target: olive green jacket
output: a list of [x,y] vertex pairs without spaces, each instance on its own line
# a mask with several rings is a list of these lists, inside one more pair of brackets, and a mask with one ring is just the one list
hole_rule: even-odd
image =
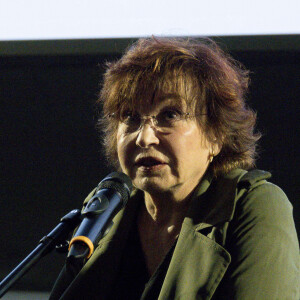
[[[256,170],[249,172],[240,169],[236,169],[225,176],[214,180],[208,175],[204,178],[194,192],[189,212],[183,223],[181,231],[158,299],[180,299],[189,300],[198,299],[281,300],[300,300],[299,283],[299,247],[292,214],[292,207],[285,195],[278,187],[266,181],[271,175],[267,172]],[[60,295],[65,291],[61,299],[109,299],[110,292],[114,287],[114,281],[117,274],[122,252],[126,251],[125,244],[130,229],[135,220],[138,208],[138,204],[141,200],[141,193],[135,193],[129,201],[125,209],[114,218],[114,225],[110,231],[100,242],[94,253],[76,277],[64,268],[54,287],[50,299],[59,299]]]

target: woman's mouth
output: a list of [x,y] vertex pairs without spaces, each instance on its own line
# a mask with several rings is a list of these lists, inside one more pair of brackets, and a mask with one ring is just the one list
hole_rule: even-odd
[[167,164],[162,161],[156,158],[152,157],[146,157],[138,159],[136,163],[135,164],[137,167],[145,171],[151,171],[158,170],[165,166]]

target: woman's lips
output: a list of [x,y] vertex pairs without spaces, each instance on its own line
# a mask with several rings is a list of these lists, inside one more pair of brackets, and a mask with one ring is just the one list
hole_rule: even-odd
[[166,163],[157,158],[151,157],[145,157],[137,160],[137,161],[135,164],[137,167],[145,171],[149,171],[158,170],[165,166],[166,164]]
[[138,169],[140,169],[144,171],[157,171],[161,169],[165,166],[167,165],[165,164],[156,164],[158,165],[148,166],[138,166]]

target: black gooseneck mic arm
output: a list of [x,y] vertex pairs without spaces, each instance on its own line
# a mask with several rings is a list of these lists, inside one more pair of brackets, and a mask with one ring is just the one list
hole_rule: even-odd
[[81,213],[79,209],[74,209],[62,218],[61,219],[59,224],[47,235],[42,238],[37,246],[19,265],[0,282],[0,298],[6,293],[8,289],[30,269],[41,258],[53,250],[56,246],[65,241],[71,231],[74,230],[81,220]]

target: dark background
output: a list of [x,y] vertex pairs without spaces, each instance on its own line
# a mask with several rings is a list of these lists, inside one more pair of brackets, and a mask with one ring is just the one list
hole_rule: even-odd
[[[0,124],[1,148],[0,231],[1,235],[0,258],[0,279],[4,278],[27,254],[35,248],[39,240],[55,227],[61,217],[74,208],[80,208],[83,200],[88,193],[110,170],[106,167],[100,144],[101,138],[95,130],[95,110],[94,103],[97,98],[105,61],[118,58],[130,40],[76,40],[72,41],[0,42]],[[293,205],[296,225],[299,233],[300,207],[298,200],[300,194],[299,181],[298,128],[300,89],[300,43],[299,36],[262,36],[258,37],[226,37],[218,40],[233,56],[251,70],[251,84],[248,102],[258,113],[258,130],[264,134],[260,144],[260,157],[256,167],[273,172],[272,182],[280,186],[286,193]],[[31,290],[49,290],[64,262],[64,255],[53,252],[44,258],[27,274],[18,283],[15,288]]]

